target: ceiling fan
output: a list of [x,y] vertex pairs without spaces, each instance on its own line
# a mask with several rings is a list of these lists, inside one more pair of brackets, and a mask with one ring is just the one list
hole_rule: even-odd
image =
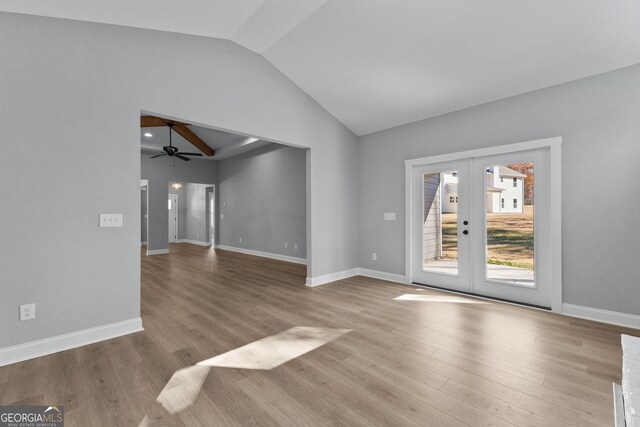
[[202,153],[189,153],[179,152],[179,148],[172,146],[172,132],[174,124],[172,123],[166,123],[169,128],[169,146],[163,146],[164,153],[159,154],[149,157],[154,158],[166,156],[175,157],[185,161],[190,161],[191,159],[185,156],[193,156],[202,157]]
[[172,145],[172,131],[175,131],[201,151],[208,156],[214,156],[214,150],[210,147],[194,133],[188,128],[186,123],[183,123],[154,116],[141,116],[141,128],[154,127],[169,126],[169,145],[163,147],[163,153],[150,157],[155,158],[165,156],[176,157],[186,161],[191,160],[186,156],[193,156],[202,157],[202,153],[190,153],[180,152],[178,148]]

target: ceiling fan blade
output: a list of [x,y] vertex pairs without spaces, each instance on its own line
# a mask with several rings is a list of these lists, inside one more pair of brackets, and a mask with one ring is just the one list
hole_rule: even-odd
[[162,154],[158,154],[150,157],[151,159],[159,157],[165,156],[168,154],[164,153],[160,153]]
[[180,155],[187,156],[197,156],[201,157],[204,156],[200,153],[189,153],[179,152]]
[[175,154],[175,157],[180,158],[180,159],[185,161],[189,161],[192,160],[187,157],[185,157],[180,154]]
[[176,124],[173,128],[176,132],[193,145],[208,156],[214,156],[214,150],[210,147],[192,131],[184,124]]

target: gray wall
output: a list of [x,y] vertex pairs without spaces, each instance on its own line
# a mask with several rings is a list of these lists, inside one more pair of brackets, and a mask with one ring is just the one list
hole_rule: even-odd
[[[149,199],[149,223],[148,250],[155,250],[168,249],[168,217],[167,200],[170,192],[179,194],[179,223],[178,238],[188,238],[188,207],[187,182],[208,182],[215,184],[218,178],[218,162],[208,160],[196,159],[186,162],[165,157],[150,159],[149,154],[144,152],[140,155],[141,167],[141,178],[149,181],[148,187]],[[174,181],[183,183],[183,189],[178,191],[169,188],[169,183]]]
[[[640,194],[637,188],[640,181],[640,169],[637,164],[640,157],[640,65],[533,92],[361,137],[359,141],[359,229],[360,267],[404,275],[405,264],[404,211],[405,201],[404,160],[432,155],[558,136],[563,137],[562,158],[562,202],[564,302],[640,315],[640,264],[637,257],[640,244]],[[398,212],[398,221],[383,221],[383,212]],[[371,261],[370,253],[378,252],[378,262]]]
[[[243,155],[221,161],[219,167],[219,204],[218,219],[221,213],[225,218],[220,220],[219,244],[306,259],[306,150],[273,144]],[[294,244],[298,244],[298,250],[294,249]],[[288,248],[283,247],[286,241]]]
[[204,242],[209,242],[208,220],[207,215],[208,211],[207,206],[207,189],[212,186],[207,184],[188,183],[186,184],[184,193],[186,200],[185,199],[186,229],[185,238],[189,240]]
[[[311,222],[312,272],[315,277],[357,266],[357,233],[356,178],[353,167],[356,160],[356,137],[265,59],[229,41],[107,25],[5,13],[0,13],[0,100],[0,126],[3,142],[11,145],[11,156],[0,157],[0,182],[11,183],[20,180],[20,186],[5,185],[1,190],[4,204],[33,207],[33,199],[46,208],[46,216],[40,208],[6,211],[0,224],[0,270],[3,274],[0,290],[0,348],[140,316],[140,197],[139,118],[141,109],[203,125],[311,148],[310,204],[315,213]],[[124,228],[99,229],[97,216],[101,213],[124,213]],[[30,302],[37,303],[37,319],[27,322],[18,322],[18,306]],[[163,205],[168,197],[166,185],[150,185],[149,190]],[[150,248],[166,247],[166,233],[150,234]],[[158,218],[149,218],[150,227],[167,223],[166,208]]]

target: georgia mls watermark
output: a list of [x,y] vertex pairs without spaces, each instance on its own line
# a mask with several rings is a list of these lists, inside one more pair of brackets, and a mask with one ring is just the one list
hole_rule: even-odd
[[0,406],[0,427],[64,427],[64,410],[63,406]]

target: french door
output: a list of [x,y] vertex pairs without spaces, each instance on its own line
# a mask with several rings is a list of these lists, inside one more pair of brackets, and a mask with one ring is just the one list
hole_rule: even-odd
[[415,282],[465,292],[472,292],[472,261],[470,231],[471,204],[470,171],[471,162],[467,159],[414,167],[412,178],[412,201],[413,211],[412,234],[415,247],[411,252],[413,271],[412,279]]
[[538,149],[417,164],[410,168],[410,276],[411,282],[548,308],[552,306],[552,233],[550,147]]

